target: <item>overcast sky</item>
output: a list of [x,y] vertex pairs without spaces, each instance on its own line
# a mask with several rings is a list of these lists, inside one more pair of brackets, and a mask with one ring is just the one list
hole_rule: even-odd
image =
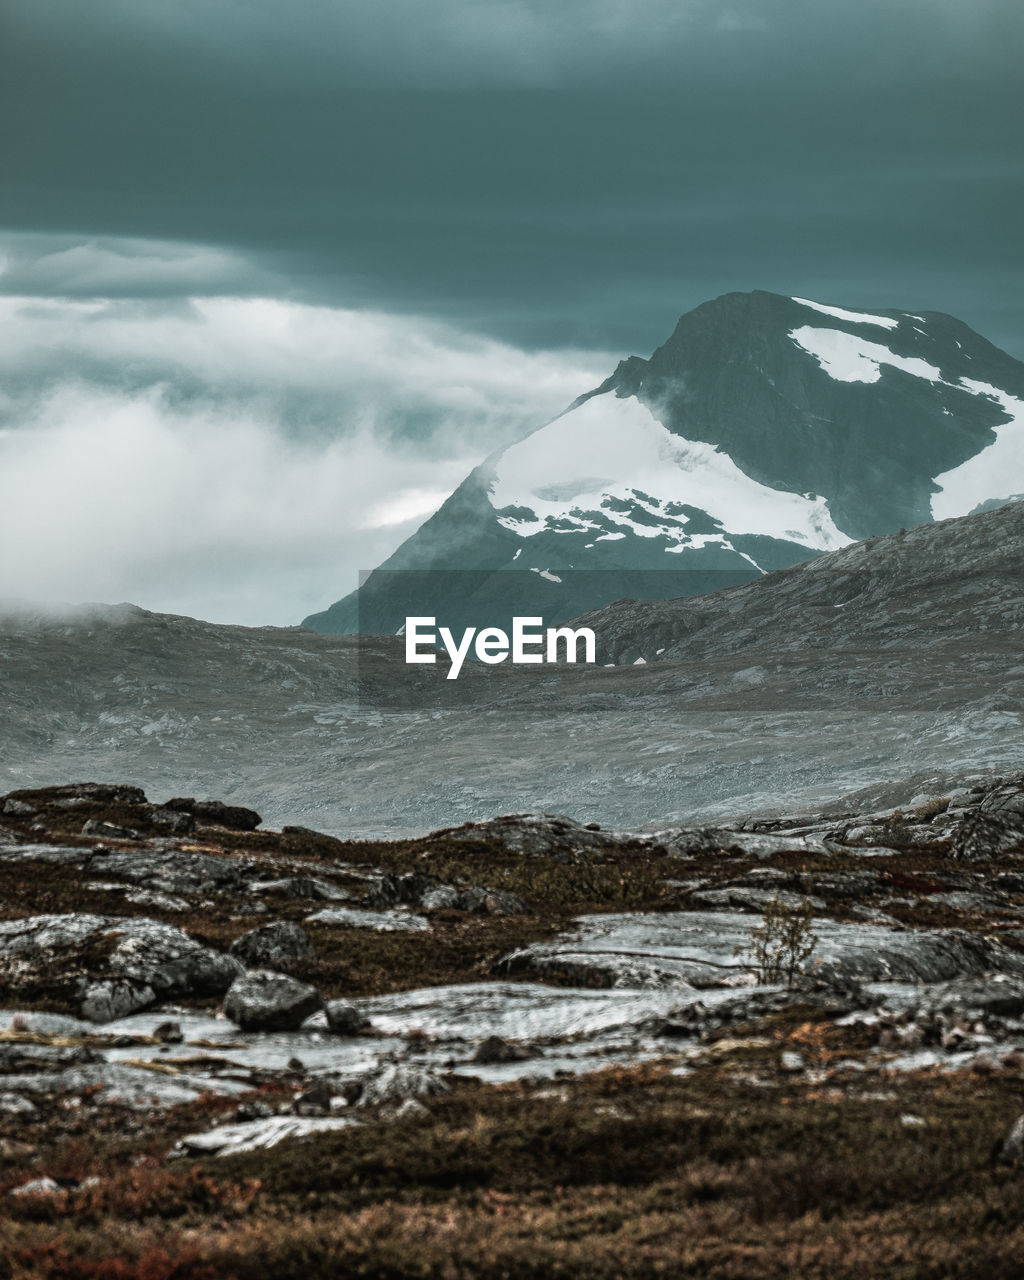
[[760,288],[848,305],[949,311],[1019,358],[1024,356],[1024,5],[1012,0],[242,0],[3,0],[0,36],[0,596],[119,600],[226,621],[290,623],[331,602],[398,544],[487,451],[551,417],[632,351],[645,356],[669,334],[679,314],[727,290]]

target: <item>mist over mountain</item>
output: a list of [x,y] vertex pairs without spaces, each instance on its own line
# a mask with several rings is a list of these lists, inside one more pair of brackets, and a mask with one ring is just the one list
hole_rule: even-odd
[[1024,366],[954,318],[937,312],[858,311],[758,291],[723,295],[682,316],[670,338],[647,360],[631,355],[607,379],[552,422],[485,459],[429,520],[351,594],[304,623],[323,633],[396,633],[408,615],[426,613],[455,624],[504,623],[517,612],[559,621],[625,595],[657,599],[704,594],[842,547],[854,540],[983,509],[1024,491]]

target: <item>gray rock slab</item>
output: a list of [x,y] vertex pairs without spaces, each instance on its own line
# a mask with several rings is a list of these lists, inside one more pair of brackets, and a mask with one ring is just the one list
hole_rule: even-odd
[[[581,985],[590,977],[617,988],[642,987],[681,988],[739,985],[756,981],[755,971],[746,953],[750,941],[751,917],[739,914],[693,912],[656,915],[629,914],[582,917],[577,933],[517,950],[498,962],[497,970],[576,978]],[[994,970],[1016,974],[1024,973],[1024,957],[998,942],[959,930],[896,930],[877,925],[846,924],[815,919],[812,926],[819,940],[806,966],[808,971],[866,981],[938,982]]]
[[373,929],[381,932],[404,931],[426,931],[431,927],[425,917],[398,910],[373,911],[354,908],[332,908],[323,909],[306,917],[304,922],[308,924],[323,924],[344,927]]
[[495,1034],[509,1040],[577,1039],[640,1023],[649,1018],[667,1014],[678,1002],[677,994],[662,991],[572,990],[534,983],[467,984],[425,989],[363,1000],[356,1003],[375,1029],[391,1034],[407,1034],[415,1030],[440,1040],[482,1040]]
[[271,880],[263,880],[250,883],[248,887],[251,893],[282,895],[291,898],[328,901],[344,901],[351,898],[352,894],[338,886],[320,878],[312,877],[295,876]]
[[807,897],[790,891],[775,889],[771,890],[734,886],[717,889],[699,890],[690,894],[690,902],[709,909],[735,910],[762,913],[769,902],[776,899],[788,908],[798,908],[808,902],[814,911],[823,912],[827,909],[825,901],[816,897]]
[[316,1133],[335,1131],[358,1124],[356,1119],[349,1117],[307,1117],[291,1115],[279,1115],[217,1127],[202,1133],[188,1135],[178,1142],[171,1154],[178,1156],[226,1156],[270,1148],[287,1139],[304,1137]]

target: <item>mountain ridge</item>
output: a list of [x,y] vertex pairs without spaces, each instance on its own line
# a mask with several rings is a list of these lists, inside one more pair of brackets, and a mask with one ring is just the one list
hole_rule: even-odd
[[914,796],[892,793],[896,778],[935,795],[963,780],[1021,768],[1024,692],[1020,637],[1024,622],[1024,501],[990,511],[871,540],[711,596],[670,601],[620,601],[599,626],[599,658],[617,665],[521,667],[468,664],[457,682],[445,681],[445,666],[407,667],[400,638],[320,635],[305,629],[224,627],[117,605],[65,617],[0,613],[0,667],[8,712],[0,723],[0,789],[44,785],[72,776],[117,777],[161,795],[216,795],[250,804],[274,818],[366,837],[456,824],[488,813],[545,810],[614,826],[812,805],[846,792],[872,787],[895,806]]
[[[321,632],[396,633],[407,616],[425,612],[457,625],[505,624],[515,612],[560,621],[629,593],[658,598],[705,593],[826,552],[850,541],[972,510],[1024,490],[1024,366],[955,319],[940,312],[858,311],[756,291],[723,295],[682,316],[668,339],[647,359],[628,355],[602,384],[581,396],[552,421],[488,456],[425,523],[351,594],[304,623]],[[479,574],[474,581],[444,576],[454,570]]]

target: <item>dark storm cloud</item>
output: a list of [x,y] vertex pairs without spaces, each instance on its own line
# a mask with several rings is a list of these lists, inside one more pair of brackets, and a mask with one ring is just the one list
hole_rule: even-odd
[[469,0],[362,0],[358,3],[200,0],[7,0],[2,108],[7,121],[0,223],[13,229],[197,243],[252,265],[231,278],[234,293],[273,290],[314,301],[430,313],[530,345],[580,344],[646,351],[665,336],[679,312],[728,289],[769,288],[850,303],[949,309],[1016,353],[1024,351],[1021,309],[1022,10],[1017,0],[904,0],[737,0],[733,3]]

